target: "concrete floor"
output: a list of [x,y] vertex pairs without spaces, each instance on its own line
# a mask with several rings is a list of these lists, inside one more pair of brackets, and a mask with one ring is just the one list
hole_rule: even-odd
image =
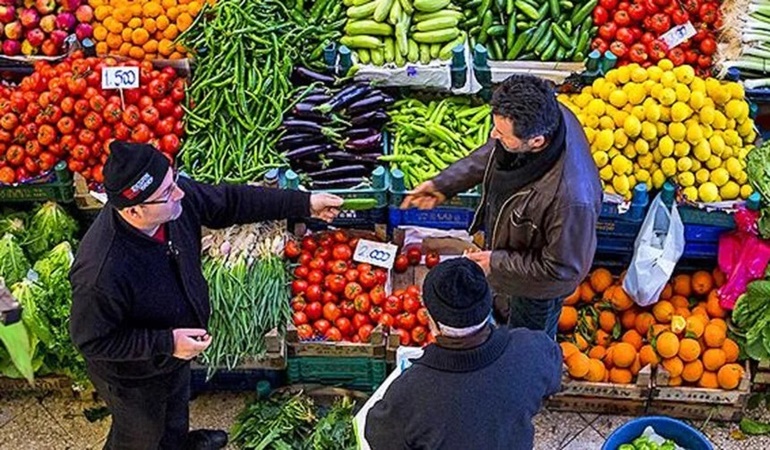
[[[78,400],[64,394],[49,394],[41,397],[27,396],[0,399],[0,450],[69,450],[102,449],[110,423],[110,418],[91,423],[85,417],[82,411],[102,405],[98,402]],[[630,419],[631,417],[556,412],[544,410],[535,418],[536,434],[535,449],[540,450],[587,450],[600,449],[606,437],[616,428]],[[239,393],[204,393],[193,400],[190,407],[192,428],[211,428],[228,429],[250,395]],[[770,437],[764,436],[738,440],[739,436],[733,435],[738,425],[710,422],[702,429],[718,450],[749,450],[770,449]],[[765,408],[749,413],[752,418],[770,421],[770,415]],[[693,423],[698,428],[704,423]]]

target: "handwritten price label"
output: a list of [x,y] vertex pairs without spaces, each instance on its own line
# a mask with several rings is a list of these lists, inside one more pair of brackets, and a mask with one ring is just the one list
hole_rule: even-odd
[[354,251],[353,260],[358,262],[372,264],[370,265],[381,267],[388,269],[392,269],[397,253],[398,247],[391,244],[377,242],[361,239],[358,243]]
[[659,37],[666,43],[669,49],[671,49],[676,47],[688,39],[696,35],[696,30],[690,21],[683,24],[675,26]]
[[139,67],[104,67],[102,70],[102,89],[124,89],[139,88]]

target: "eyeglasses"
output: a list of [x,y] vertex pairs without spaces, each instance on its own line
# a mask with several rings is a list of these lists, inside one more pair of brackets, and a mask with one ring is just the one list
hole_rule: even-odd
[[147,205],[164,204],[168,203],[171,199],[174,193],[178,187],[179,173],[177,170],[173,170],[173,177],[172,184],[166,189],[164,193],[161,197],[162,199],[155,200],[142,202],[141,205]]

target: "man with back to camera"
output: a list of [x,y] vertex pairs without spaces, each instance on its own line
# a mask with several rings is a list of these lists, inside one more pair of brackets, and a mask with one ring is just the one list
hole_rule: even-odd
[[413,206],[429,209],[481,183],[483,194],[470,229],[473,234],[483,226],[486,231],[486,250],[467,255],[483,268],[495,293],[496,308],[504,313],[508,309],[508,326],[544,330],[554,338],[564,298],[574,291],[590,270],[596,246],[596,223],[601,209],[602,191],[598,173],[582,126],[568,109],[558,104],[553,90],[544,80],[528,75],[512,75],[497,87],[491,100],[494,127],[487,143],[434,178],[419,185],[403,202],[402,208]]
[[466,258],[456,258],[440,263],[429,272],[424,281],[423,298],[431,318],[429,325],[437,341],[426,347],[423,354],[390,385],[382,399],[366,414],[365,438],[373,450],[406,449],[532,449],[534,437],[532,419],[540,410],[543,398],[560,390],[562,356],[560,347],[544,332],[525,329],[494,328],[489,320],[492,308],[492,295],[483,271],[476,263]]
[[332,195],[234,185],[206,185],[178,176],[164,156],[151,145],[116,141],[110,144],[111,153],[104,169],[104,182],[108,203],[83,238],[70,274],[73,290],[70,330],[73,341],[85,358],[90,379],[112,413],[112,424],[105,448],[140,450],[171,449],[219,449],[227,444],[227,433],[216,430],[189,431],[190,361],[206,349],[213,339],[206,331],[210,310],[207,284],[201,270],[201,225],[214,229],[259,221],[310,216],[330,221],[338,214],[343,199]]

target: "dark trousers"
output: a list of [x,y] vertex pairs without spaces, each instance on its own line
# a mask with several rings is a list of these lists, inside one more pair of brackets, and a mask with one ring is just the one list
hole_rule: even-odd
[[185,364],[182,368],[143,383],[136,387],[128,387],[108,382],[91,374],[91,379],[99,395],[104,399],[112,416],[112,423],[106,444],[104,448],[110,450],[161,450],[183,449],[189,428],[190,364]]
[[541,330],[546,332],[550,337],[555,338],[557,330],[558,322],[564,298],[562,297],[551,299],[536,299],[520,297],[507,297],[507,301],[505,305],[500,305],[500,300],[496,301],[497,306],[507,306],[508,320],[509,328],[516,328],[521,327],[533,330]]

